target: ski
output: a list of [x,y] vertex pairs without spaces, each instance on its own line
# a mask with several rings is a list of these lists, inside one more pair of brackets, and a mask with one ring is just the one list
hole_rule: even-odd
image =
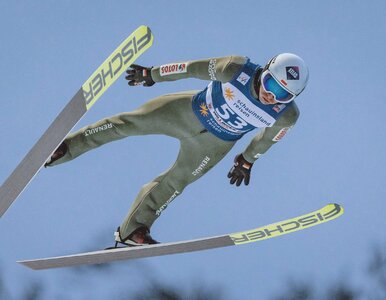
[[153,36],[151,30],[145,26],[140,26],[127,38],[118,47],[98,68],[86,81],[56,118],[45,132],[3,184],[0,188],[0,217],[2,216],[35,176],[47,160],[61,143],[67,135],[83,116],[96,102],[103,94],[130,65],[152,45],[153,41]]
[[71,255],[31,260],[18,261],[18,263],[35,270],[66,267],[84,265],[108,263],[115,261],[151,257],[205,250],[229,246],[239,245],[263,240],[280,236],[328,222],[342,215],[344,211],[342,206],[338,204],[329,204],[324,207],[316,211],[283,221],[250,230],[236,233],[185,241],[133,247],[120,248],[83,253]]

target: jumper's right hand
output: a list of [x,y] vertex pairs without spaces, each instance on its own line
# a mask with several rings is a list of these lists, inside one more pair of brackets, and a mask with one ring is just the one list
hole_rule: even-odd
[[133,86],[140,85],[147,86],[151,86],[155,84],[154,80],[152,79],[151,72],[152,67],[149,68],[134,64],[132,64],[128,70],[125,72],[127,73],[126,80],[128,80],[128,85]]

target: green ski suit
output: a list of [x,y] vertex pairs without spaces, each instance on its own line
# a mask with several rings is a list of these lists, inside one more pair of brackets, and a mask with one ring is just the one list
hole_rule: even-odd
[[[200,91],[189,91],[164,95],[149,101],[134,111],[121,113],[104,119],[69,135],[64,141],[68,148],[66,155],[51,165],[57,165],[71,160],[88,151],[107,143],[131,136],[139,135],[162,134],[179,139],[180,143],[180,150],[176,161],[172,167],[147,184],[142,187],[129,212],[120,227],[121,238],[125,239],[138,227],[145,226],[150,229],[152,225],[162,212],[177,196],[181,194],[186,186],[201,177],[220,161],[231,149],[236,142],[222,140],[206,130],[192,110],[192,99]],[[227,57],[213,58],[165,65],[153,68],[151,72],[152,77],[155,82],[171,81],[187,78],[196,78],[204,80],[216,80],[224,83],[230,81],[241,69],[248,59],[240,56],[229,56]],[[296,104],[294,104],[284,112],[271,127],[265,127],[255,136],[242,154],[247,161],[253,163],[260,155],[264,153],[285,134],[287,130],[295,124],[299,114]],[[254,98],[258,98],[254,88],[251,92]],[[178,68],[182,64],[184,68]],[[259,72],[254,73],[258,77]]]

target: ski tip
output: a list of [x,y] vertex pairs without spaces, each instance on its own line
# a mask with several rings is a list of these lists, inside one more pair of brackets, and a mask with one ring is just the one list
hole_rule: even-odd
[[337,203],[331,202],[333,203],[329,203],[326,207],[336,207],[334,208],[339,209],[340,214],[343,214],[344,212],[344,207],[341,205]]
[[326,217],[326,219],[331,219],[331,220],[339,217],[344,214],[344,209],[342,205],[335,203],[329,203],[331,204],[327,204],[324,208],[323,207],[320,211],[324,213]]
[[17,263],[24,266],[29,268],[33,270],[38,270],[36,267],[35,269],[33,263],[32,265],[28,262],[30,261],[16,261],[16,263]]
[[146,25],[143,24],[138,27],[139,28],[146,28],[150,30],[150,27]]
[[151,35],[152,39],[153,37],[152,31],[150,27],[146,25],[141,25],[135,30],[138,31],[147,31],[147,34]]

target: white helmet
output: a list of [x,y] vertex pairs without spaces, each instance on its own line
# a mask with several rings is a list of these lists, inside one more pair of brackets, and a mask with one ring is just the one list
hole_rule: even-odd
[[[275,94],[275,87],[276,83],[270,87],[269,84],[274,80],[269,80],[270,76],[286,91],[291,95],[284,95],[282,101],[278,96],[276,101],[286,103],[291,101],[303,91],[307,84],[309,76],[309,72],[304,60],[295,54],[287,53],[283,53],[272,58],[264,68],[261,78],[261,83],[266,90],[267,91]],[[277,86],[276,90],[282,90]]]

